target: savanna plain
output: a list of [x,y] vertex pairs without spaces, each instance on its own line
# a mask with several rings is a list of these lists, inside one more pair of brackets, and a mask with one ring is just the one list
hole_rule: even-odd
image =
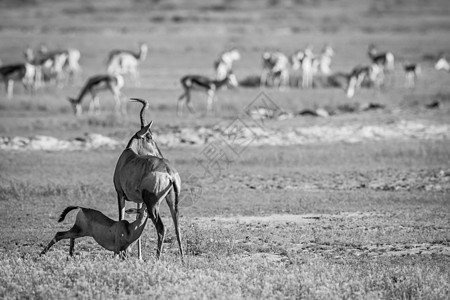
[[[71,141],[95,133],[119,141],[119,146],[71,151],[14,150],[0,149],[0,299],[89,299],[178,298],[261,299],[265,298],[326,299],[450,299],[450,73],[434,70],[434,64],[442,52],[450,54],[450,5],[445,0],[425,1],[326,1],[152,1],[4,1],[0,3],[0,58],[4,63],[22,61],[25,47],[45,44],[52,48],[74,47],[80,50],[83,72],[72,84],[61,87],[48,86],[29,94],[18,84],[13,99],[7,99],[3,87],[0,91],[0,138],[48,136]],[[172,144],[161,138],[160,149],[179,171],[182,181],[180,209],[181,231],[186,255],[184,265],[180,260],[171,218],[166,204],[162,202],[161,209],[167,233],[161,260],[155,259],[156,231],[150,221],[143,234],[143,261],[138,260],[136,246],[125,261],[117,258],[88,238],[76,240],[74,257],[69,256],[69,241],[60,241],[44,257],[38,254],[58,231],[69,229],[75,220],[73,211],[62,224],[56,221],[66,205],[96,208],[117,221],[117,199],[112,180],[116,162],[128,140],[139,128],[139,105],[127,103],[127,116],[115,114],[111,94],[101,94],[102,113],[95,115],[74,116],[66,97],[76,95],[87,77],[105,71],[107,53],[112,49],[136,49],[141,41],[149,45],[148,57],[140,66],[141,86],[126,82],[124,97],[143,97],[151,103],[146,118],[153,120],[154,139],[176,133],[186,142]],[[368,62],[367,45],[373,43],[396,54],[396,69],[388,84],[380,89],[360,89],[351,100],[339,88],[289,89],[230,88],[219,91],[216,112],[207,116],[185,114],[177,119],[175,112],[177,98],[182,92],[178,79],[187,74],[214,75],[212,64],[219,52],[232,47],[238,48],[242,56],[233,68],[238,79],[261,74],[261,52],[275,48],[290,54],[310,43],[317,51],[327,42],[335,49],[332,70],[349,72],[355,65]],[[291,143],[287,134],[285,143],[262,143],[259,136],[212,176],[197,163],[208,144],[190,143],[184,133],[224,128],[243,115],[243,109],[262,92],[280,108],[292,112],[321,108],[336,112],[329,117],[297,116],[284,120],[267,120],[256,125],[263,133],[276,136],[288,132],[324,132],[323,138],[312,139],[307,134],[301,142]],[[414,89],[405,89],[402,62],[420,62],[422,72]],[[205,111],[206,94],[197,92],[192,98],[198,112]],[[332,134],[344,128],[354,130],[355,138],[334,139]],[[383,107],[375,110],[351,110],[372,103]]]

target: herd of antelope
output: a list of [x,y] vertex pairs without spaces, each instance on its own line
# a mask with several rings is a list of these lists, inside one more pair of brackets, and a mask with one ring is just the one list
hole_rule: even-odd
[[[367,54],[370,60],[367,64],[354,67],[350,72],[332,72],[331,65],[335,51],[327,44],[319,54],[314,54],[313,49],[309,46],[289,56],[280,51],[266,52],[262,53],[262,70],[259,80],[259,87],[278,87],[282,89],[294,86],[300,86],[304,88],[314,88],[316,78],[326,79],[332,85],[343,87],[348,98],[352,98],[357,90],[362,86],[379,88],[384,84],[387,77],[392,76],[394,69],[394,55],[391,51],[381,52],[373,45],[369,45]],[[21,82],[26,90],[32,91],[46,85],[62,86],[71,82],[81,73],[80,60],[81,55],[79,50],[71,48],[67,49],[49,51],[45,45],[36,50],[29,48],[24,52],[25,62],[16,64],[2,65],[0,60],[0,77],[4,82],[7,97],[12,99],[13,95],[14,82]],[[77,97],[67,97],[76,116],[82,114],[82,100],[89,94],[91,98],[88,113],[99,112],[99,101],[98,92],[103,91],[108,91],[113,95],[116,111],[126,113],[125,105],[122,100],[122,89],[125,84],[125,76],[136,85],[140,85],[140,78],[138,68],[139,64],[147,58],[148,47],[145,43],[140,45],[138,52],[126,50],[111,50],[107,57],[106,72],[88,77]],[[240,85],[233,72],[233,63],[241,58],[239,51],[234,48],[220,54],[214,62],[215,78],[211,78],[201,75],[187,75],[181,78],[181,84],[183,92],[178,99],[177,106],[177,115],[181,116],[185,105],[191,113],[195,111],[191,102],[191,90],[200,90],[208,93],[207,104],[207,113],[213,109],[216,90],[226,85],[232,87]],[[407,63],[402,66],[405,74],[405,87],[410,88],[415,87],[420,71],[420,65],[413,63]],[[450,71],[449,63],[443,55],[435,65],[435,69]],[[292,78],[302,78],[294,84]]]
[[[134,242],[138,243],[138,258],[142,259],[140,238],[149,217],[156,228],[158,241],[157,242],[156,257],[160,259],[166,231],[160,215],[160,204],[164,199],[168,204],[172,217],[180,254],[183,262],[183,250],[180,230],[178,205],[180,200],[181,184],[180,175],[169,160],[164,158],[157,144],[153,139],[151,128],[153,122],[146,122],[145,112],[149,105],[146,100],[132,98],[131,100],[142,104],[140,115],[141,128],[131,138],[117,161],[113,179],[117,197],[119,220],[115,221],[96,210],[75,206],[68,206],[62,213],[58,221],[63,221],[69,212],[78,209],[75,223],[70,230],[58,232],[40,254],[44,255],[59,240],[70,239],[69,255],[73,255],[75,239],[88,236],[93,237],[98,244],[124,258]],[[26,62],[18,64],[0,66],[0,75],[5,83],[7,97],[13,97],[13,85],[16,80],[22,82],[26,89],[34,89],[50,84],[58,86],[72,82],[80,72],[80,51],[73,49],[50,51],[44,47],[36,51],[29,49],[25,51]],[[331,78],[338,75],[330,70],[334,50],[326,45],[320,55],[314,55],[310,47],[293,54],[290,58],[281,52],[266,52],[262,54],[263,69],[259,79],[259,86],[273,86],[282,88],[292,86],[290,79],[292,72],[301,72],[301,88],[314,88],[314,78],[319,75]],[[114,50],[109,53],[106,73],[89,77],[76,98],[68,98],[76,115],[82,114],[81,103],[86,94],[91,94],[90,113],[99,109],[98,91],[108,90],[113,94],[116,104],[116,110],[125,112],[122,102],[121,90],[125,83],[124,76],[128,75],[136,85],[140,84],[138,65],[146,58],[148,48],[146,44],[142,44],[137,52],[122,50]],[[208,92],[207,112],[212,111],[215,95],[215,91],[225,85],[237,86],[238,82],[233,71],[233,63],[240,60],[241,56],[238,50],[233,48],[220,54],[214,65],[216,74],[215,78],[199,75],[185,75],[181,80],[183,94],[178,98],[177,113],[180,117],[184,104],[192,113],[191,90],[199,89]],[[381,52],[371,44],[368,49],[370,64],[356,67],[348,74],[337,74],[346,79],[346,95],[353,98],[356,90],[364,84],[379,87],[394,69],[394,55],[390,52]],[[405,86],[414,88],[420,69],[418,64],[404,64]],[[435,69],[450,71],[449,62],[442,56],[435,65]],[[138,214],[136,220],[130,223],[124,219],[125,212]],[[126,201],[137,203],[137,208],[125,210]]]

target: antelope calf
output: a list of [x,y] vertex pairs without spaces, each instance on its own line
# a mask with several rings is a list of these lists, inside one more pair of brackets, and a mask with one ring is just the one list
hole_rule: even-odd
[[55,236],[42,251],[40,255],[44,254],[57,242],[64,239],[70,239],[70,245],[69,254],[73,257],[75,239],[88,236],[93,238],[99,245],[108,250],[112,251],[116,254],[124,255],[131,244],[137,240],[141,235],[146,225],[148,218],[148,213],[145,203],[138,211],[136,208],[128,209],[126,213],[138,213],[137,219],[131,223],[125,220],[115,221],[106,216],[99,211],[92,209],[75,206],[68,206],[62,213],[58,221],[62,222],[67,214],[72,210],[79,209],[75,223],[71,229],[67,231],[57,232]]

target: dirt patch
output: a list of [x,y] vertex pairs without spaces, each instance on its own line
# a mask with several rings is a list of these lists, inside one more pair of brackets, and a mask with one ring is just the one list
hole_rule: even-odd
[[[391,243],[387,244],[373,243],[351,243],[339,241],[331,243],[313,239],[308,239],[299,243],[294,242],[281,245],[278,240],[264,238],[259,235],[249,235],[244,238],[233,240],[235,246],[244,249],[279,249],[274,252],[265,252],[247,253],[247,251],[239,255],[243,261],[260,260],[271,262],[282,262],[287,261],[289,257],[293,257],[300,254],[312,254],[335,259],[364,256],[371,257],[426,255],[439,255],[450,256],[450,241],[414,243]],[[331,228],[339,223],[341,229],[347,226],[349,231],[356,226],[359,230],[363,229],[371,231],[372,227],[379,231],[379,225],[374,225],[372,221],[389,216],[374,212],[344,212],[337,214],[305,214],[301,215],[283,214],[277,214],[266,216],[237,216],[229,217],[197,218],[193,220],[197,225],[208,227],[214,226],[229,227],[236,231],[236,226],[254,230],[261,230],[261,228],[270,228],[270,232],[277,237],[276,231],[293,226],[303,227],[305,231],[312,226],[316,228]],[[450,228],[446,226],[434,229],[446,231]],[[402,226],[393,228],[386,226],[393,230]]]
[[119,146],[122,146],[122,143],[108,137],[98,134],[87,134],[83,137],[76,138],[72,140],[61,140],[53,137],[47,136],[21,137],[0,137],[0,150],[30,150],[53,151],[65,151],[88,150],[100,148],[109,148],[113,149]]
[[288,252],[293,253],[319,253],[328,257],[339,258],[348,257],[349,255],[358,256],[366,255],[367,256],[398,256],[421,255],[441,255],[450,256],[450,245],[437,243],[435,244],[427,243],[405,244],[385,244],[381,245],[377,244],[370,244],[358,246],[352,245],[334,245],[315,243],[311,242],[307,243],[297,244],[290,248],[289,248]]
[[210,220],[213,221],[221,222],[244,223],[256,223],[287,224],[291,223],[300,224],[307,224],[312,223],[320,219],[320,215],[301,215],[279,214],[276,214],[268,216],[246,216],[224,217],[217,217]]
[[258,190],[350,190],[364,189],[394,191],[410,191],[415,190],[438,191],[450,191],[450,170],[445,169],[433,170],[403,171],[396,170],[370,171],[364,173],[358,172],[346,172],[326,174],[321,174],[316,177],[312,175],[299,174],[295,177],[291,176],[277,175],[270,178],[258,175],[239,175],[233,174],[228,176],[233,187],[248,188]]
[[[211,143],[223,143],[231,138],[236,145],[260,146],[264,145],[275,146],[284,146],[306,144],[329,143],[357,143],[366,141],[419,139],[426,140],[445,140],[450,139],[450,125],[444,124],[427,124],[420,122],[400,121],[381,125],[368,125],[354,124],[342,126],[326,126],[294,127],[277,130],[259,127],[249,127],[241,128],[237,131],[229,132],[222,126],[189,128],[171,128],[169,132],[163,132],[154,136],[159,144],[169,147],[190,145],[201,146]],[[0,137],[0,150],[35,150],[58,151],[86,150],[104,147],[111,148],[123,147],[126,141],[119,141],[97,134],[87,134],[83,137],[70,140],[60,140],[50,136],[20,137]]]

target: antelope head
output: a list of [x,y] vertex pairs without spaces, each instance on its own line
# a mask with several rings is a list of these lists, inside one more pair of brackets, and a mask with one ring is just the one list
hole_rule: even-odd
[[82,107],[80,101],[74,98],[69,97],[67,98],[70,103],[72,108],[75,115],[76,116],[80,116],[82,112]]
[[153,121],[150,121],[147,125],[145,118],[145,111],[148,107],[148,101],[141,99],[135,98],[131,98],[131,101],[140,103],[143,105],[140,114],[141,129],[133,136],[127,146],[129,148],[139,155],[149,155],[164,158],[156,143],[153,139],[151,128]]

